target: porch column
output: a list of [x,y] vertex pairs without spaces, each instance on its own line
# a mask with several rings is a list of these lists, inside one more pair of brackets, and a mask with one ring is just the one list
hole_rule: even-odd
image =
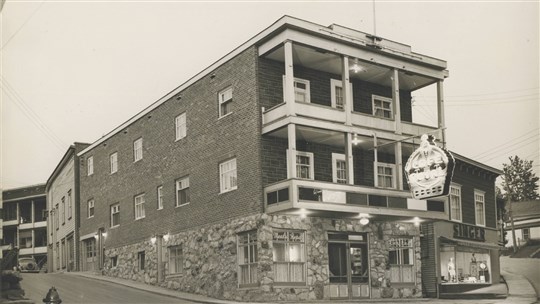
[[31,223],[35,223],[35,202],[33,199],[31,202]]
[[354,165],[353,161],[352,144],[352,135],[350,132],[346,132],[348,133],[345,133],[345,147],[346,145],[345,157],[347,172],[347,184],[352,185],[354,185]]
[[396,180],[397,186],[396,184],[396,189],[401,190],[403,190],[403,174],[402,153],[402,142],[398,141],[395,145],[395,153],[396,173]]
[[288,127],[288,156],[287,154],[288,162],[287,160],[288,168],[288,178],[292,179],[296,178],[296,129],[295,124],[289,124]]
[[351,92],[350,78],[349,71],[349,61],[347,56],[342,56],[342,89],[344,101],[344,108],[346,120],[345,123],[350,126],[352,125],[352,116],[353,106]]
[[295,103],[294,80],[293,56],[292,51],[292,42],[287,40],[284,44],[285,69],[284,95],[285,94],[284,98],[287,108],[288,115],[292,116],[296,116],[295,109]]
[[399,84],[399,74],[397,69],[393,70],[392,92],[393,105],[395,112],[394,110],[395,132],[397,134],[402,134],[401,117],[400,103]]
[[375,132],[373,136],[374,137],[373,141],[374,149],[373,148],[374,154],[374,186],[377,187],[378,187],[378,155],[377,140],[377,136]]
[[437,99],[438,121],[438,127],[440,130],[441,142],[442,140],[443,147],[446,147],[445,128],[444,102],[443,85],[443,80],[439,80],[437,84]]

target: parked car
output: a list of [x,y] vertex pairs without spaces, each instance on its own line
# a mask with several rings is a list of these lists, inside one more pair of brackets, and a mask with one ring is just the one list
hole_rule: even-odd
[[18,259],[18,268],[20,272],[39,272],[38,266],[34,258],[32,257],[24,257]]

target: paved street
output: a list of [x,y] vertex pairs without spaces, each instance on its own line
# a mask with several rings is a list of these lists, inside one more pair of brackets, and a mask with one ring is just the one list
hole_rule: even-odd
[[82,277],[59,274],[30,274],[23,274],[22,288],[26,291],[26,297],[38,303],[43,303],[43,299],[51,286],[56,287],[58,291],[63,303],[194,303],[169,297],[135,289],[112,283],[94,280]]
[[513,274],[517,274],[525,276],[532,285],[538,297],[540,298],[540,259],[522,258],[517,258],[501,257],[500,261],[502,270],[506,271]]

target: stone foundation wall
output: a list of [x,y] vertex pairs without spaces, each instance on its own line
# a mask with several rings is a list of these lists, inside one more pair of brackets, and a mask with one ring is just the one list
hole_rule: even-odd
[[[303,219],[297,216],[269,215],[261,214],[245,218],[235,219],[219,224],[170,235],[167,241],[163,241],[163,262],[164,274],[163,279],[159,285],[171,289],[209,296],[214,298],[238,301],[292,301],[329,299],[328,287],[329,281],[328,254],[328,231],[361,232],[368,234],[369,243],[371,286],[372,298],[390,297],[395,298],[421,297],[420,245],[418,229],[411,224],[380,222],[373,222],[363,226],[356,220],[336,220],[310,217]],[[148,239],[132,245],[106,249],[105,275],[143,282],[154,285],[158,284],[157,246]],[[273,229],[305,230],[306,264],[306,286],[280,286],[274,282],[273,261]],[[393,287],[390,278],[388,262],[389,238],[404,235],[413,236],[417,285],[404,287]],[[238,288],[237,237],[237,233],[257,230],[257,251],[258,255],[257,274],[258,287]],[[169,254],[167,248],[171,246],[182,246],[183,260],[183,272],[176,274],[169,274]],[[138,254],[141,250],[145,252],[145,269],[140,271],[138,264]],[[112,267],[112,257],[117,258],[117,267]]]

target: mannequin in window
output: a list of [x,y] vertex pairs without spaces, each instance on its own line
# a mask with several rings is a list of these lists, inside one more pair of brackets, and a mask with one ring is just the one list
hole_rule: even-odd
[[455,265],[453,259],[454,258],[450,258],[449,263],[448,261],[447,267],[449,275],[449,281],[452,282],[456,282],[456,274]]

